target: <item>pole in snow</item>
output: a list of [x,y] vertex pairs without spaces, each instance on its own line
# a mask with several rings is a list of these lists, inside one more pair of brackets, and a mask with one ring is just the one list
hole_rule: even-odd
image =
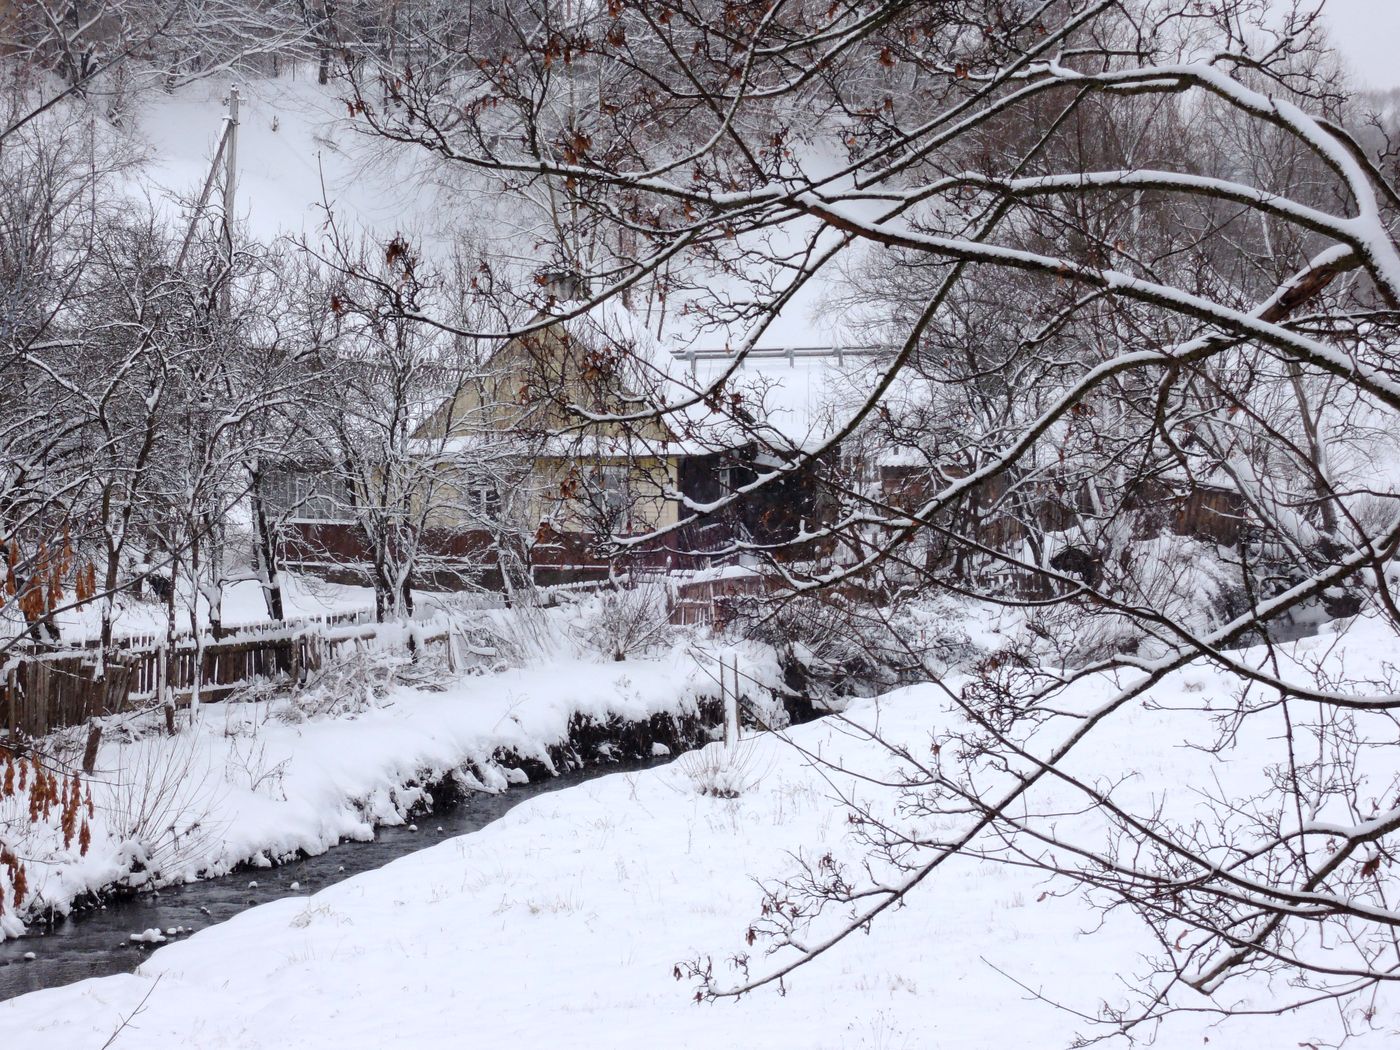
[[737,746],[739,741],[739,693],[738,662],[736,654],[733,660],[733,689],[725,689],[725,663],[722,657],[720,663],[721,692],[725,702],[725,748],[731,750]]
[[233,224],[237,175],[237,145],[240,120],[240,96],[237,86],[231,86],[227,102],[227,132],[226,149],[224,155],[223,224],[227,269],[222,295],[225,315],[230,311],[230,286],[233,263]]

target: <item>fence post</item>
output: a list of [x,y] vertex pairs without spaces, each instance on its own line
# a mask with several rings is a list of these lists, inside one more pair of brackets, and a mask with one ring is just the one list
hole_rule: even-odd
[[176,731],[175,718],[175,702],[172,683],[172,661],[178,657],[177,651],[163,642],[158,650],[157,683],[157,695],[164,707],[167,734],[174,736]]
[[733,665],[733,690],[726,688],[725,663],[722,656],[720,660],[720,671],[721,691],[724,702],[724,727],[725,745],[727,749],[733,749],[739,743],[739,732],[738,663],[736,654]]
[[48,661],[41,659],[36,662],[35,686],[32,706],[33,710],[32,724],[29,730],[31,736],[38,737],[46,735],[48,731],[48,711],[51,691],[50,686],[50,670]]
[[8,724],[9,740],[11,744],[16,743],[18,738],[17,707],[17,683],[18,667],[9,669],[4,678],[5,697],[8,716]]
[[94,771],[103,730],[101,724],[94,720],[90,725],[82,760],[82,774],[91,776]]

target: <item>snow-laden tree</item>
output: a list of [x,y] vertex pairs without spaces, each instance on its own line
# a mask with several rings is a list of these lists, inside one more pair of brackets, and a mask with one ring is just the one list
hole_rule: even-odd
[[[56,613],[94,604],[102,649],[111,646],[119,596],[153,574],[168,582],[167,625],[175,631],[178,590],[191,617],[199,607],[218,630],[221,588],[241,570],[223,556],[228,525],[245,498],[247,464],[277,453],[286,430],[269,425],[305,374],[289,366],[290,351],[271,322],[269,270],[257,246],[235,251],[205,221],[171,220],[130,196],[133,162],[118,138],[85,106],[70,99],[44,110],[0,143],[0,178],[4,184],[3,342],[6,409],[0,448],[0,540],[6,551],[5,644],[22,637],[46,643],[58,642]],[[34,93],[22,93],[6,112],[34,111]]]
[[[460,337],[442,328],[443,319],[483,321],[498,308],[488,292],[478,294],[445,277],[404,234],[380,244],[348,237],[331,221],[325,244],[308,249],[299,276],[296,309],[317,397],[304,414],[296,469],[314,478],[318,498],[331,502],[347,517],[362,547],[352,559],[367,566],[380,620],[412,615],[415,587],[481,587],[484,574],[497,570],[507,591],[530,586],[527,549],[536,524],[527,521],[529,436],[512,425],[514,404],[501,404],[492,352],[499,342]],[[424,323],[424,315],[436,316],[438,324]]]
[[[103,406],[93,384],[114,369],[107,360],[95,371],[92,350],[102,334],[84,329],[83,315],[102,294],[103,270],[99,247],[121,221],[114,188],[130,161],[106,142],[99,126],[86,114],[63,106],[40,114],[0,143],[0,180],[3,184],[3,333],[5,412],[0,451],[0,533],[9,563],[5,588],[7,625],[24,625],[35,640],[55,640],[54,606],[70,604],[74,594],[74,551],[90,564],[102,545],[93,514],[93,462],[111,448],[92,432]],[[31,101],[28,95],[8,100],[7,115],[17,112]],[[82,590],[91,598],[96,582],[88,580]],[[51,555],[62,548],[66,554],[57,561]]]
[[[801,538],[843,540],[840,557],[812,567],[776,566],[793,595],[953,586],[1006,604],[1033,603],[1047,649],[1069,656],[1071,670],[1052,670],[1041,652],[1001,654],[947,692],[961,728],[942,730],[925,756],[898,752],[911,821],[863,824],[871,862],[864,872],[813,868],[772,891],[755,932],[774,950],[773,968],[732,984],[706,972],[704,993],[733,996],[779,980],[892,910],[967,854],[1047,868],[1103,901],[1130,907],[1160,935],[1161,949],[1134,1002],[1105,1018],[1126,1030],[1204,994],[1207,1008],[1230,1010],[1230,984],[1255,972],[1287,974],[1299,987],[1275,986],[1277,1006],[1362,995],[1400,974],[1392,851],[1400,828],[1397,769],[1375,745],[1394,738],[1395,683],[1334,680],[1279,660],[1244,661],[1235,650],[1308,604],[1400,622],[1392,591],[1400,518],[1389,444],[1400,400],[1394,356],[1400,265],[1393,225],[1400,199],[1385,163],[1356,139],[1310,5],[1243,0],[992,0],[847,3],[619,0],[598,7],[533,0],[496,13],[509,32],[496,38],[421,34],[397,61],[348,68],[356,113],[368,128],[476,172],[562,193],[606,252],[579,258],[596,300],[637,293],[683,299],[687,314],[723,322],[735,364],[683,399],[604,414],[573,406],[582,421],[682,420],[703,405],[772,452],[772,466],[730,498],[741,500],[857,440],[899,449],[923,470],[900,496],[847,479],[841,512]],[[730,395],[743,357],[801,289],[862,274],[870,324],[890,351],[858,370],[842,422],[820,449],[795,449]],[[1081,774],[1104,730],[1176,670],[1201,659],[1238,684],[1227,712],[1182,714],[1190,743],[1259,765],[1268,788],[1241,800],[1198,784],[1211,818],[1197,821],[1120,802],[1118,787]],[[1162,523],[1172,506],[1220,492],[1229,524],[1203,559]],[[1050,785],[1099,818],[1092,831],[1057,830],[1045,791]],[[1270,754],[1240,751],[1243,725],[1276,726]],[[1108,698],[1087,709],[1069,703],[1086,680],[1118,682]],[[691,504],[679,530],[708,508]]]
[[314,21],[303,4],[264,0],[28,0],[0,9],[0,56],[11,75],[42,80],[46,73],[58,77],[64,88],[49,93],[50,101],[76,94],[89,94],[116,101],[129,84],[146,78],[167,88],[267,56],[305,56]]

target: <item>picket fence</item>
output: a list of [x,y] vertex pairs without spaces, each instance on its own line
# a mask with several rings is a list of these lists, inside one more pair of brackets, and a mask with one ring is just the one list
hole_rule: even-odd
[[202,641],[183,635],[167,646],[164,638],[141,636],[124,638],[109,652],[89,643],[57,652],[30,654],[10,661],[0,675],[0,724],[12,742],[84,723],[95,716],[121,714],[149,706],[168,684],[179,706],[188,704],[197,691],[201,702],[222,700],[238,688],[263,678],[294,677],[318,670],[343,647],[375,643],[381,634],[428,643],[445,639],[447,628],[423,630],[415,626],[375,624],[356,614],[238,629],[232,637]]
[[[345,646],[368,645],[432,644],[450,640],[452,615],[444,610],[427,608],[411,623],[376,624],[372,611],[361,610],[225,629],[221,638],[197,638],[189,633],[124,635],[105,652],[96,639],[79,642],[58,651],[15,654],[0,669],[0,725],[10,743],[87,723],[91,718],[146,709],[162,695],[167,684],[178,706],[188,705],[197,693],[201,702],[216,702],[259,679],[294,678],[319,670]],[[742,598],[765,594],[769,586],[761,576],[741,575],[697,579],[651,574],[627,579],[627,585],[664,585],[670,622],[682,626],[722,626]],[[609,580],[540,589],[539,598],[549,605],[613,586]],[[459,612],[484,603],[466,603]]]

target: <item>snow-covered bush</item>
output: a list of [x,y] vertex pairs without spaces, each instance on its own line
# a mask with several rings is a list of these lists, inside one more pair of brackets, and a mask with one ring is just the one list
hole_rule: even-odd
[[928,596],[898,600],[886,606],[834,596],[788,598],[774,609],[760,603],[742,611],[741,627],[750,637],[773,646],[780,654],[788,690],[827,704],[841,697],[871,695],[885,689],[945,672],[975,656],[978,650],[961,625],[966,619],[966,608],[952,599]]
[[616,661],[623,661],[630,656],[641,655],[665,645],[672,635],[664,587],[651,585],[606,590],[578,605],[579,613],[569,625],[570,631],[583,647]]
[[556,657],[572,653],[574,645],[563,629],[562,617],[567,610],[536,605],[520,605],[491,614],[486,620],[482,629],[490,644],[498,652],[501,667],[520,667],[545,662]]
[[750,737],[731,744],[721,741],[713,742],[700,749],[682,754],[675,762],[698,795],[729,799],[736,798],[758,786],[773,763],[772,751],[762,748],[760,741]]
[[558,606],[523,605],[497,612],[483,622],[479,631],[499,654],[500,661],[509,666],[530,666],[554,660],[598,657],[619,661],[668,648],[676,635],[669,621],[665,589],[657,585],[643,585],[633,587],[607,588],[594,593],[568,597]]
[[297,689],[287,703],[278,708],[278,717],[293,722],[316,716],[333,717],[358,714],[377,705],[393,685],[398,667],[405,660],[397,654],[356,645],[342,648],[342,652],[309,677],[304,687]]
[[175,869],[186,859],[202,855],[209,841],[216,838],[219,830],[210,826],[210,816],[218,807],[218,789],[211,779],[199,734],[188,729],[173,738],[153,737],[120,746],[106,779],[95,791],[96,808],[110,836],[121,843],[133,870],[159,872]]
[[[1206,631],[1224,620],[1229,600],[1230,572],[1216,547],[1196,539],[1167,532],[1148,538],[1133,538],[1126,524],[1102,546],[1104,552],[1096,561],[1096,589],[1129,606],[1161,610],[1169,619],[1194,631]],[[1146,621],[1087,603],[1059,603],[1029,612],[1026,626],[1041,643],[1036,647],[1060,666],[1077,666],[1112,653],[1153,648]]]

